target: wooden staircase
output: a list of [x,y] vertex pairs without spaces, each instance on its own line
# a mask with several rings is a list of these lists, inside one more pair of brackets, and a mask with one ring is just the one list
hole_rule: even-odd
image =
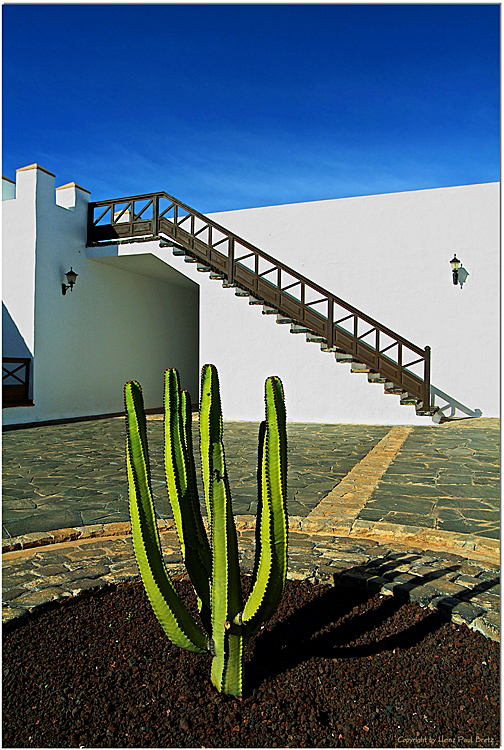
[[400,405],[413,405],[418,416],[433,416],[439,409],[431,404],[430,387],[430,347],[422,349],[225,228],[165,193],[151,194],[90,203],[88,223],[88,246],[160,240],[160,247],[171,247],[174,255],[183,257],[187,263],[197,263],[197,271],[209,274],[210,279],[221,281],[224,288],[232,288],[237,296],[247,297],[250,305],[262,306],[262,314],[275,316],[278,324],[289,325],[291,334],[305,334],[307,342],[320,344],[321,351],[334,354],[337,363],[350,365],[352,374],[367,374],[368,382],[383,384],[385,393],[400,396]]

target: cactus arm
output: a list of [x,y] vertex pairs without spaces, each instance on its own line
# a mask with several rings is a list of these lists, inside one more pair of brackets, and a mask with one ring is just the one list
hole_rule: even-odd
[[201,379],[200,416],[199,420],[200,434],[200,444],[201,466],[204,491],[204,496],[207,513],[208,522],[211,529],[211,500],[210,496],[211,490],[211,447],[210,442],[212,434],[218,434],[222,429],[222,423],[219,419],[219,414],[215,407],[212,411],[212,385],[213,383],[211,365],[206,365],[202,368]]
[[146,423],[141,389],[138,383],[131,381],[125,385],[124,394],[127,424],[126,452],[132,534],[135,555],[144,585],[155,614],[161,625],[172,642],[176,645],[195,652],[204,652],[208,649],[206,635],[183,605],[173,585],[164,565],[152,498],[146,429]]
[[212,562],[210,546],[202,518],[197,486],[192,440],[192,418],[190,397],[188,391],[182,391],[180,397],[182,428],[182,438],[184,445],[184,453],[186,460],[186,467],[187,487],[190,504],[190,509],[184,502],[184,507],[186,511],[184,518],[184,526],[186,538],[186,553],[185,562],[198,599],[198,606],[203,625],[209,634],[211,630],[211,611],[210,607],[211,595],[210,591]]
[[182,438],[184,443],[185,453],[187,461],[187,482],[197,538],[197,543],[202,559],[203,564],[208,577],[210,578],[211,574],[211,552],[206,531],[204,525],[199,501],[193,451],[192,434],[192,418],[190,397],[188,391],[181,391]]
[[255,582],[257,575],[261,554],[261,522],[263,507],[262,489],[263,485],[262,477],[263,467],[263,459],[264,445],[266,433],[266,421],[262,421],[259,426],[258,443],[258,459],[257,482],[258,491],[257,494],[257,505],[255,535],[255,555],[254,566],[252,576],[252,581]]
[[250,636],[257,631],[261,623],[271,615],[278,605],[284,589],[287,569],[287,516],[286,505],[287,483],[287,457],[286,420],[282,382],[276,377],[269,377],[266,382],[265,390],[266,410],[266,425],[263,440],[260,432],[259,449],[260,475],[258,512],[256,534],[256,560],[252,589],[243,611],[242,620],[246,635]]
[[181,392],[178,371],[171,367],[165,374],[165,391],[164,395],[165,411],[164,431],[165,439],[165,471],[170,502],[173,512],[185,565],[199,601],[200,614],[206,628],[210,630],[210,590],[211,554],[200,511],[192,451],[192,438],[189,444],[191,426],[190,401],[188,392]]
[[180,412],[180,388],[177,370],[170,369],[165,372],[164,395],[164,404],[165,416],[164,420],[165,460],[165,473],[170,503],[172,509],[183,556],[185,556],[185,541],[183,532],[182,511],[180,500],[187,492],[186,470],[183,451],[183,444],[181,435]]
[[240,582],[236,531],[232,515],[229,488],[225,471],[224,454],[221,443],[213,443],[213,464],[215,474],[212,478],[212,548],[213,552],[212,597],[212,636],[214,641],[215,655],[212,661],[211,678],[213,683],[219,691],[240,696],[242,691],[242,640],[241,629],[231,624],[242,608],[241,587]]
[[201,407],[200,422],[202,463],[205,468],[205,495],[209,512],[212,546],[212,635],[214,650],[211,672],[211,681],[221,692],[241,696],[243,675],[243,639],[240,626],[232,623],[242,610],[242,599],[236,530],[232,513],[231,499],[222,440],[222,418],[217,371],[213,365],[205,365],[202,370]]

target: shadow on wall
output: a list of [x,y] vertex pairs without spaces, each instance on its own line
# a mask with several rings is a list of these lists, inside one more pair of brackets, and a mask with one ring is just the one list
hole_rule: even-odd
[[17,326],[4,303],[2,301],[2,348],[4,357],[28,357],[32,358],[33,356]]
[[[454,418],[457,412],[461,412],[469,417],[481,417],[483,412],[479,409],[473,410],[459,402],[452,397],[432,385],[430,386],[431,397],[431,404],[439,406],[439,411],[434,415],[433,420],[438,423],[442,421],[443,418]],[[447,403],[443,405],[436,404],[436,397]],[[447,410],[451,410],[448,415]]]
[[468,276],[469,276],[469,272],[462,266],[459,267],[457,274],[457,283],[459,284],[461,289],[462,289],[463,285],[466,281]]
[[[33,358],[33,354],[30,350],[16,324],[4,303],[2,303],[2,354],[4,358],[29,358],[32,362]],[[30,376],[29,399],[33,398],[33,382]],[[16,379],[8,378],[2,383],[6,384],[17,383]]]

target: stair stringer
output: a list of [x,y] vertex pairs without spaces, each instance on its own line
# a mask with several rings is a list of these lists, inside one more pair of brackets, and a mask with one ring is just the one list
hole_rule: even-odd
[[196,270],[196,264],[184,263],[183,258],[165,256],[167,262],[200,284],[200,363],[211,361],[217,364],[222,384],[223,410],[229,420],[254,421],[254,414],[260,413],[261,403],[260,397],[250,403],[247,394],[260,394],[264,379],[274,372],[280,374],[289,397],[288,420],[299,422],[418,425],[418,418],[414,408],[407,409],[400,405],[399,396],[384,398],[383,389],[369,384],[365,375],[352,374],[349,366],[338,365],[333,356],[321,352],[317,344],[307,345],[304,335],[291,335],[289,326],[277,325],[271,316],[262,315],[262,305],[248,305],[248,298],[241,299],[235,295],[232,289],[223,290],[218,282],[210,283],[207,275]]
[[319,343],[322,351],[334,355],[337,363],[350,365],[350,374],[367,375],[368,382],[375,385],[381,383],[384,387],[384,393],[388,395],[398,395],[400,406],[413,405],[417,416],[433,416],[438,410],[437,406],[425,409],[422,401],[408,393],[405,389],[384,377],[356,357],[337,346],[328,347],[325,339],[311,330],[304,324],[291,315],[287,315],[278,308],[273,306],[243,283],[229,282],[227,275],[207,262],[203,263],[184,246],[161,240],[160,248],[171,248],[174,255],[184,259],[186,265],[194,265],[199,273],[208,275],[210,279],[222,282],[222,286],[229,290],[233,289],[236,296],[247,298],[249,305],[259,307],[264,315],[276,316],[276,322],[290,327],[290,333],[305,335],[307,343]]

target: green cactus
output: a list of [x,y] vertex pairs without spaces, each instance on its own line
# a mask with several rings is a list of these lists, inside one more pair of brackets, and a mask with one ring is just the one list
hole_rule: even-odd
[[277,376],[268,377],[265,386],[266,418],[259,429],[258,472],[258,513],[256,523],[256,552],[251,591],[245,605],[242,598],[237,539],[222,439],[223,425],[217,371],[213,364],[202,367],[200,411],[200,441],[202,472],[210,535],[209,543],[199,504],[192,446],[190,398],[187,391],[181,391],[178,371],[169,368],[165,374],[164,406],[165,468],[169,497],[185,564],[197,597],[202,628],[182,604],[164,565],[152,497],[145,417],[141,388],[136,381],[127,382],[124,391],[127,425],[126,450],[132,532],[135,555],[144,585],[155,614],[173,644],[197,652],[210,651],[212,655],[211,680],[220,692],[241,697],[243,686],[243,645],[275,611],[284,590],[287,567],[287,513],[286,509],[287,465],[286,418],[282,383]]

